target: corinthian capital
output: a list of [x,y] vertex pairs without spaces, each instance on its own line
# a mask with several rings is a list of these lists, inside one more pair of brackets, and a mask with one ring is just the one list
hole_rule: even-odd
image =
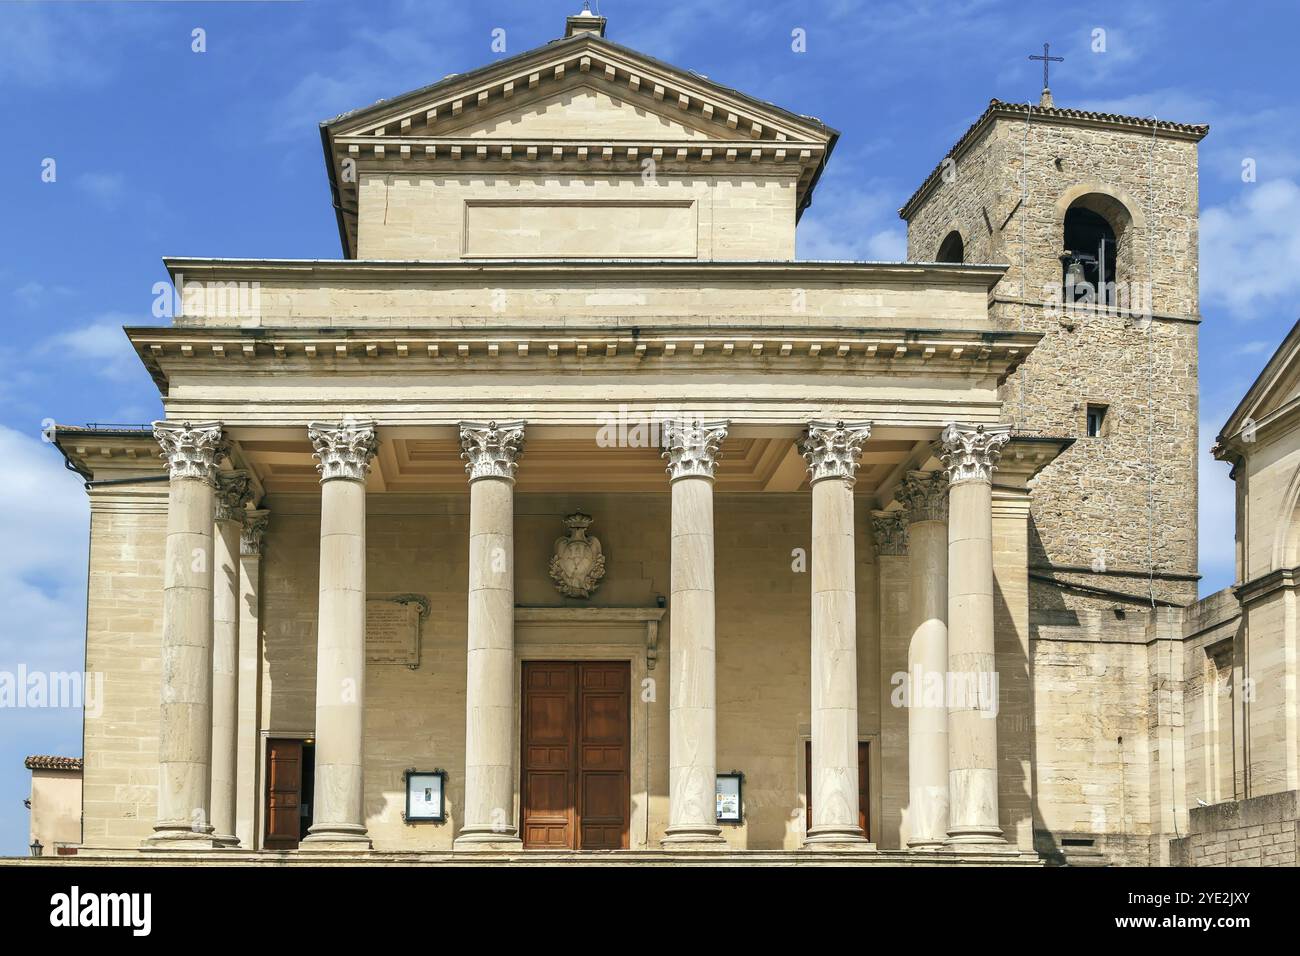
[[314,447],[314,457],[318,459],[317,469],[321,476],[321,482],[334,479],[365,480],[378,446],[373,420],[365,422],[346,420],[336,423],[309,423],[308,436]]
[[824,479],[833,478],[845,480],[851,485],[855,482],[862,447],[869,438],[871,431],[871,423],[852,423],[820,421],[812,421],[798,443],[798,449],[807,462],[810,484]]
[[717,461],[721,456],[721,446],[727,435],[728,422],[701,422],[697,420],[666,420],[662,426],[662,457],[668,460],[669,464],[666,470],[672,481],[687,477],[713,478]]
[[877,555],[906,555],[908,542],[906,514],[902,509],[890,511],[872,511],[871,516],[873,533]]
[[153,435],[162,449],[160,457],[168,462],[170,479],[198,479],[215,486],[217,465],[228,455],[228,446],[224,439],[220,422],[208,422],[196,424],[155,421],[153,425]]
[[1002,448],[1010,439],[1010,425],[1000,425],[987,428],[983,425],[972,426],[949,424],[943,431],[941,437],[941,459],[948,473],[950,483],[975,480],[989,482],[1000,458]]
[[946,471],[909,471],[899,486],[895,496],[907,511],[909,522],[932,521],[946,521],[948,514],[948,477]]
[[245,556],[261,556],[265,534],[269,520],[269,512],[265,510],[248,512],[241,532],[240,543],[240,555]]
[[466,461],[465,469],[470,482],[484,478],[514,480],[524,442],[525,421],[496,422],[461,422],[460,429],[461,458]]
[[244,521],[245,505],[252,499],[251,480],[247,472],[236,471],[234,472],[218,472],[216,478],[216,503],[215,520],[240,522]]

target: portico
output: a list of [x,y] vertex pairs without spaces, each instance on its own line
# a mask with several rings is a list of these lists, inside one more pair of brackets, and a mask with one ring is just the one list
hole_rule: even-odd
[[[596,438],[620,433],[594,418],[583,443],[575,426],[539,426],[504,416],[455,424],[461,454],[443,438],[448,426],[389,426],[358,415],[299,427],[159,423],[160,441],[179,432],[189,440],[168,458],[172,485],[213,500],[249,502],[258,487],[269,528],[260,544],[274,548],[278,498],[300,514],[309,500],[302,475],[315,458],[320,561],[315,693],[316,794],[312,825],[301,852],[369,850],[374,844],[366,795],[367,743],[384,735],[366,731],[367,677],[382,668],[365,662],[365,596],[374,586],[375,543],[367,541],[367,512],[386,496],[405,507],[422,496],[404,487],[401,466],[386,473],[382,463],[420,461],[430,500],[448,498],[430,478],[461,471],[469,499],[460,551],[467,555],[463,747],[463,779],[448,784],[458,800],[455,850],[502,853],[521,849],[517,619],[536,615],[515,599],[515,514],[520,484],[530,504],[561,494],[568,473],[590,495],[614,503],[661,496],[671,587],[666,596],[666,631],[653,644],[634,637],[642,675],[667,676],[667,753],[652,735],[641,743],[644,760],[666,764],[667,784],[656,812],[653,780],[640,775],[642,836],[629,847],[734,850],[715,818],[713,798],[721,718],[717,702],[715,568],[738,557],[715,545],[714,489],[779,515],[796,499],[810,525],[791,539],[806,548],[806,568],[791,568],[792,590],[804,589],[803,653],[810,667],[810,793],[791,786],[787,802],[811,804],[813,826],[793,845],[838,850],[877,849],[858,825],[858,804],[880,800],[880,793],[859,794],[859,647],[878,640],[874,622],[860,638],[856,605],[863,585],[874,591],[884,579],[856,572],[876,549],[859,518],[878,503],[897,508],[910,520],[915,666],[948,673],[945,620],[969,637],[959,653],[992,655],[992,604],[968,599],[992,573],[991,474],[1008,434],[990,426],[909,427],[811,418],[804,428],[657,415],[646,422],[653,445],[603,448]],[[950,803],[968,807],[989,848],[999,843],[996,761],[981,762],[980,735],[946,702],[914,702],[903,711],[915,776],[910,801],[917,827],[907,844],[928,850],[965,835],[947,819]],[[238,576],[215,577],[212,620],[175,630],[175,641],[200,640],[205,632],[248,635],[225,609],[242,606],[245,619],[265,619],[260,600],[238,601]],[[200,685],[192,705],[201,712],[234,713],[245,704],[218,675],[206,695],[196,677],[176,669],[163,675],[162,700],[175,697],[175,680]],[[194,733],[195,747],[179,754],[181,767],[201,767],[202,740],[221,740],[222,751],[237,752],[237,735],[275,736],[265,714],[226,734],[214,717],[211,737]],[[219,449],[242,467],[199,480],[186,474],[190,446]],[[219,831],[243,784],[213,772],[208,792]],[[983,572],[970,591],[949,591],[945,568],[955,552]],[[965,535],[949,530],[948,498],[974,513]],[[214,535],[243,526],[243,507],[214,513]],[[535,453],[540,469],[563,456],[572,470],[527,477]],[[930,766],[985,771],[972,787],[966,775],[925,774]],[[213,656],[213,675],[229,672],[237,648]],[[179,787],[200,795],[199,770],[177,776]],[[634,706],[630,720],[654,719],[653,700]],[[962,658],[962,668],[994,670],[991,660]],[[412,446],[443,450],[443,460],[412,454]],[[996,708],[981,718],[978,700],[967,709],[994,729]],[[864,603],[880,607],[891,595],[869,592]],[[178,729],[163,710],[163,735],[174,736]],[[199,846],[229,847],[231,839],[206,838]],[[602,532],[616,520],[616,511],[598,516]],[[883,483],[893,482],[887,499],[877,496]],[[782,562],[785,543],[772,542]]]

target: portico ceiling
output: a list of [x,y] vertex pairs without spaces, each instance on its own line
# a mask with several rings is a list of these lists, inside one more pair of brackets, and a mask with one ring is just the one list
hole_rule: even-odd
[[[577,491],[630,492],[667,492],[665,466],[654,443],[640,447],[603,447],[593,438],[565,438],[527,441],[520,461],[516,489],[521,493]],[[383,439],[368,481],[368,491],[395,493],[459,493],[467,491],[466,476],[458,443],[452,438],[419,438],[400,435]],[[732,436],[725,441],[716,479],[717,492],[794,492],[806,487],[806,469],[791,437]],[[267,493],[318,493],[318,475],[305,434],[302,439],[257,437],[238,440],[237,451],[241,466],[250,469]],[[859,495],[870,495],[915,454],[918,443],[907,439],[872,438],[864,448],[856,487]]]

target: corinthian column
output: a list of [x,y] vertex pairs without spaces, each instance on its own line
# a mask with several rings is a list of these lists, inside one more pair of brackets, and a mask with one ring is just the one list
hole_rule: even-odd
[[212,731],[213,553],[214,507],[217,467],[227,453],[220,423],[184,424],[156,421],[152,431],[169,466],[170,479],[167,532],[165,547],[163,631],[160,655],[162,677],[160,715],[158,817],[148,844],[181,847],[214,847],[210,817],[210,787]]
[[214,600],[211,810],[215,841],[225,846],[237,846],[239,841],[235,834],[235,822],[238,698],[240,544],[246,504],[251,500],[250,477],[244,472],[218,473],[214,525],[215,529]]
[[663,457],[667,459],[671,488],[669,823],[662,843],[675,848],[720,848],[726,845],[716,820],[716,729],[713,483],[715,467],[727,430],[726,422],[668,421],[662,426]]
[[949,571],[948,604],[949,626],[948,666],[950,691],[948,705],[950,818],[947,844],[1005,844],[999,824],[996,720],[998,693],[994,638],[992,526],[992,475],[1003,447],[1010,438],[1010,426],[976,427],[951,424],[941,433],[942,457],[949,481],[948,567]]
[[458,849],[516,848],[521,844],[514,818],[513,738],[515,726],[514,695],[514,586],[513,491],[518,459],[523,447],[525,422],[462,422],[460,440],[470,486],[470,513],[464,822],[454,845]]
[[909,808],[908,847],[921,849],[941,847],[947,838],[949,793],[948,764],[948,715],[944,695],[948,662],[948,533],[947,526],[948,484],[945,472],[909,472],[897,494],[908,515],[911,637],[908,650],[908,758]]
[[374,423],[346,420],[336,424],[311,423],[308,429],[321,482],[320,558],[315,737],[315,775],[313,823],[303,844],[311,849],[354,850],[371,848],[364,817],[364,701],[366,586],[366,535],[365,480],[378,446]]
[[807,461],[812,494],[811,627],[811,782],[812,822],[805,839],[806,847],[870,847],[859,824],[858,717],[854,506],[853,491],[862,446],[870,436],[870,423],[811,422],[798,447]]

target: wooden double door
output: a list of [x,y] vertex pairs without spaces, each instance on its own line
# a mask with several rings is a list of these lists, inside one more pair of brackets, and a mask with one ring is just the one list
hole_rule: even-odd
[[630,801],[630,666],[628,662],[523,662],[521,689],[521,817],[525,848],[574,849],[626,849],[629,845]]

